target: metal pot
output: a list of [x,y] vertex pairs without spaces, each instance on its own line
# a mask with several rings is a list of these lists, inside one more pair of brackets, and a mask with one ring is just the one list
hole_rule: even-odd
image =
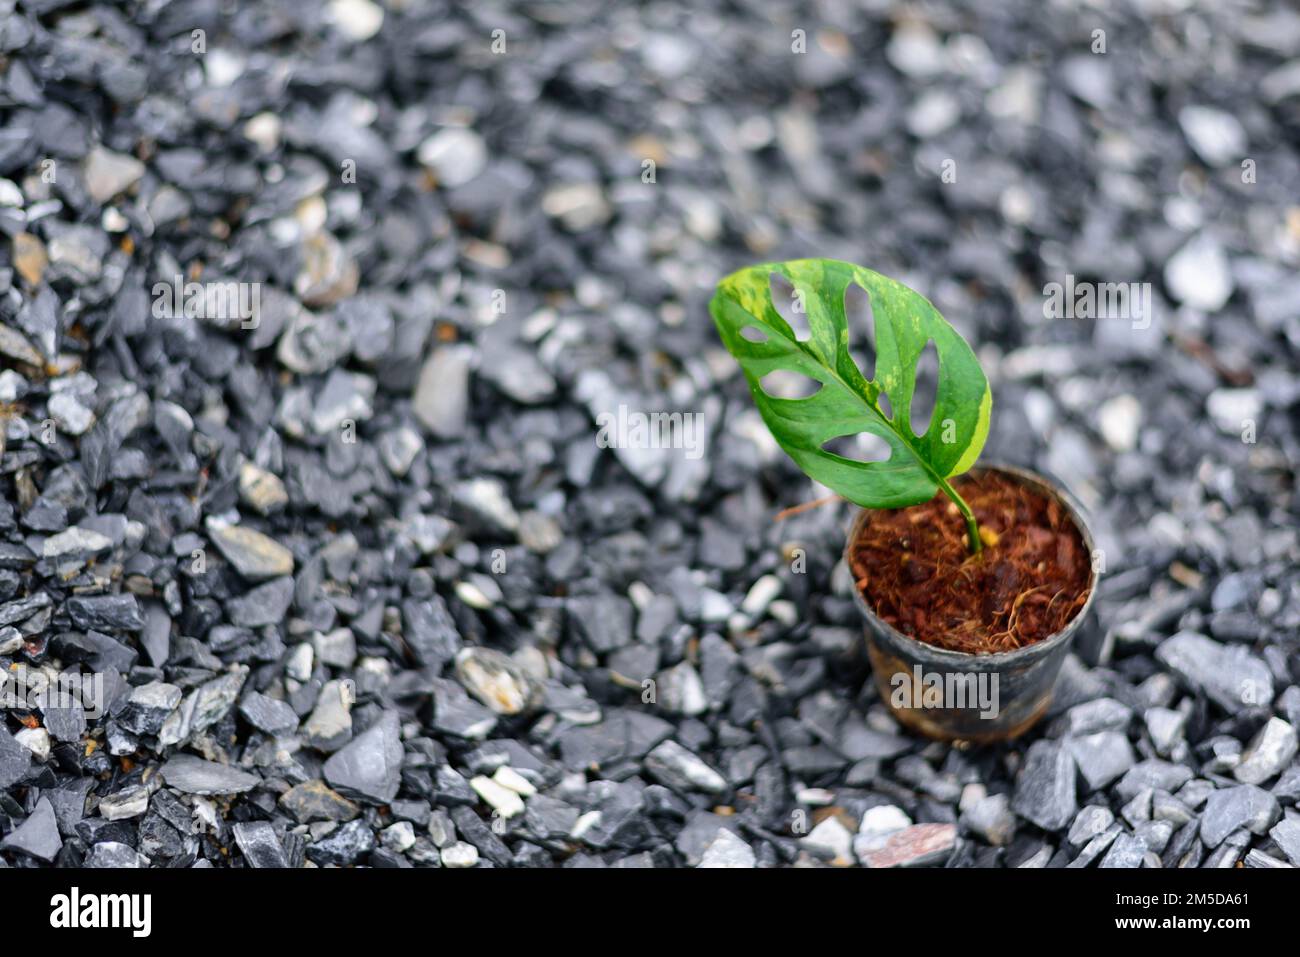
[[[899,723],[934,739],[986,742],[1015,738],[1035,723],[1048,710],[1055,681],[1072,641],[1090,617],[1097,589],[1098,572],[1093,562],[1086,604],[1062,630],[1043,640],[1014,651],[980,655],[942,649],[903,634],[879,618],[856,586],[853,596],[866,621],[867,650],[877,688]],[[1094,553],[1094,540],[1077,502],[1062,489],[1029,471],[1005,465],[992,465],[971,470],[973,474],[999,472],[1059,502],[1079,530],[1087,552]],[[846,542],[845,559],[850,568],[853,545],[873,514],[871,510],[859,511]]]

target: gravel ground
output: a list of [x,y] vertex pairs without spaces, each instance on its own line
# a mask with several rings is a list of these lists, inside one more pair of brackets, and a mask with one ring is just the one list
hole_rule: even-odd
[[[1300,324],[1300,13],[1272,3],[1163,0],[1089,5],[1058,2],[659,3],[639,9],[602,3],[261,2],[233,14],[216,0],[107,4],[0,1],[0,663],[11,675],[98,675],[75,700],[0,716],[0,866],[1096,866],[1300,865],[1298,427]],[[1051,716],[1018,743],[954,749],[902,733],[870,685],[841,552],[849,509],[833,505],[774,522],[777,511],[820,494],[772,444],[704,309],[718,277],[753,260],[842,257],[896,276],[929,296],[977,348],[995,390],[988,460],[1014,461],[1060,477],[1089,509],[1106,565],[1095,627],[1065,665]],[[688,449],[602,448],[598,417],[617,408],[701,413],[701,445]],[[1151,309],[1138,319],[1046,318],[1046,284],[1078,281],[1150,283]],[[257,296],[245,313],[210,303],[225,281]]]

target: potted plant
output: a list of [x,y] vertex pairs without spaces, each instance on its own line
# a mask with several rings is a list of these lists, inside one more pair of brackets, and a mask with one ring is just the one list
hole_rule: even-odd
[[[724,344],[740,364],[762,418],[780,446],[808,476],[860,507],[846,542],[845,559],[855,579],[855,599],[867,622],[867,646],[877,688],[901,723],[934,738],[986,741],[1018,736],[1046,711],[1061,663],[1090,609],[1096,589],[1092,535],[1067,493],[1039,475],[1001,464],[974,468],[988,433],[992,401],[989,384],[970,346],[924,297],[896,281],[848,262],[808,259],[747,267],[721,280],[709,308]],[[869,379],[851,356],[845,296],[854,283],[870,296],[876,363]],[[929,426],[918,435],[911,425],[918,362],[930,342],[938,355],[937,389]],[[856,461],[827,448],[828,442],[865,432],[884,440],[890,453],[883,461]],[[806,319],[806,335],[798,335],[772,302],[772,276],[782,276],[794,289],[793,309]],[[813,394],[796,399],[769,394],[762,381],[775,371],[812,379]]]

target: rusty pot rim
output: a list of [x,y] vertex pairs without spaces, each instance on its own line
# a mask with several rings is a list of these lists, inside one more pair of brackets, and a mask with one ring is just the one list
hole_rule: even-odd
[[[870,625],[898,643],[912,646],[937,661],[945,661],[955,665],[966,663],[967,667],[977,662],[985,666],[1010,666],[1036,659],[1069,642],[1087,620],[1096,598],[1100,576],[1090,561],[1089,592],[1084,605],[1063,629],[1042,640],[1011,651],[986,654],[976,654],[948,649],[927,643],[899,631],[879,617],[868,604],[862,590],[854,583],[853,600]],[[1084,517],[1082,504],[1062,485],[1036,472],[1000,461],[973,466],[966,474],[985,472],[1000,472],[1008,475],[1022,484],[1029,485],[1061,504],[1078,530],[1089,555],[1095,550],[1095,542],[1090,527]],[[851,569],[850,551],[861,529],[870,519],[873,509],[859,508],[850,527],[843,554],[846,565]]]

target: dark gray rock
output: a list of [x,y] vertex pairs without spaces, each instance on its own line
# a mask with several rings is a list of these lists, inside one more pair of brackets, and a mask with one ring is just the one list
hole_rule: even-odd
[[1078,845],[1088,842],[1097,836],[1107,831],[1114,821],[1114,815],[1109,808],[1097,805],[1088,805],[1080,810],[1072,823],[1068,833],[1068,839],[1071,844]]
[[1265,833],[1278,819],[1281,812],[1277,800],[1269,793],[1252,785],[1241,785],[1217,790],[1211,794],[1207,802],[1201,819],[1200,836],[1207,847],[1215,848],[1230,834],[1243,827],[1255,834]]
[[498,719],[496,712],[471,699],[461,684],[448,680],[432,681],[433,703],[432,726],[442,733],[470,740],[477,740],[486,737],[494,728]]
[[420,663],[440,668],[455,656],[461,645],[461,636],[443,598],[435,594],[424,600],[409,600],[403,603],[404,639]]
[[150,863],[149,859],[128,845],[113,841],[105,841],[92,845],[83,862],[83,866],[87,868],[119,869],[126,868],[141,868],[148,867]]
[[594,725],[570,728],[562,732],[558,738],[560,754],[566,768],[573,771],[583,771],[624,760],[637,760],[643,757],[654,747],[672,734],[673,726],[664,720],[637,710],[622,709],[608,711],[604,721]]
[[119,714],[117,720],[119,725],[137,735],[156,735],[162,728],[165,721],[181,704],[183,693],[179,687],[161,682],[151,682],[133,689],[128,697],[125,709]]
[[403,755],[398,715],[388,710],[376,722],[326,761],[323,768],[325,780],[342,795],[361,801],[382,804],[392,800],[398,792]]
[[262,781],[258,776],[231,766],[208,761],[189,755],[182,754],[169,759],[159,770],[165,783],[170,787],[183,793],[208,796],[238,794],[248,791],[259,785]]
[[5,837],[0,846],[7,850],[17,851],[48,862],[53,861],[63,846],[55,813],[50,800],[43,796],[37,803],[31,815]]
[[1062,830],[1073,818],[1077,809],[1075,785],[1075,765],[1070,755],[1060,743],[1048,740],[1040,740],[1033,743],[1026,754],[1024,765],[1017,779],[1013,808],[1018,815],[1047,831]]
[[347,866],[362,863],[374,848],[375,838],[369,827],[362,820],[355,820],[341,825],[324,838],[309,845],[306,849],[306,857],[319,866]]
[[1115,837],[1105,855],[1098,866],[1102,868],[1126,868],[1130,869],[1142,866],[1143,859],[1147,851],[1147,846],[1142,839],[1133,834],[1119,833]]
[[143,629],[144,621],[135,596],[130,594],[118,595],[80,596],[69,598],[64,607],[74,624],[79,628],[111,631],[116,630],[137,632]]
[[592,596],[581,596],[570,599],[567,604],[569,617],[578,632],[593,650],[599,653],[611,652],[632,642],[633,611],[630,601],[620,596],[609,594]]
[[31,765],[31,752],[16,741],[1,722],[0,724],[0,787],[7,788],[24,778]]
[[1293,865],[1300,866],[1300,820],[1293,818],[1288,818],[1280,821],[1269,831],[1269,835]]
[[1135,763],[1135,756],[1132,748],[1124,734],[1118,731],[1102,731],[1080,737],[1069,737],[1063,742],[1073,759],[1089,789],[1096,790],[1104,787],[1128,771]]
[[647,773],[653,778],[666,786],[678,791],[698,791],[710,794],[723,794],[727,789],[727,783],[725,778],[696,755],[672,740],[666,740],[646,754],[644,764]]
[[492,830],[469,806],[457,806],[452,809],[450,813],[457,830],[465,841],[474,847],[481,856],[497,866],[509,866],[514,859],[508,846],[497,837]]
[[261,821],[236,823],[232,830],[236,842],[249,866],[255,868],[287,868],[289,864],[287,856],[274,827],[269,822]]
[[281,623],[294,598],[294,580],[288,576],[272,580],[252,589],[227,603],[227,610],[231,623],[241,627],[252,628]]
[[1252,706],[1268,706],[1273,700],[1273,679],[1267,665],[1247,649],[1237,645],[1226,646],[1202,635],[1184,630],[1163,641],[1156,650],[1156,658],[1194,689],[1202,692],[1230,714]]
[[1121,779],[1115,787],[1116,794],[1125,801],[1130,801],[1142,791],[1159,789],[1169,792],[1174,792],[1193,777],[1192,771],[1185,766],[1155,759],[1149,759],[1134,765]]

